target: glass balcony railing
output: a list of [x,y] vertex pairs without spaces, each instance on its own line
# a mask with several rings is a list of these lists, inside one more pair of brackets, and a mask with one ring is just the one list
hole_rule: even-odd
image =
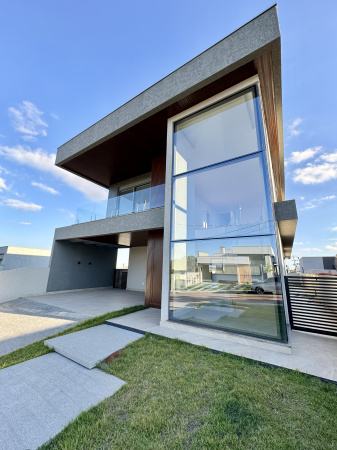
[[165,184],[143,189],[135,190],[128,193],[99,202],[86,205],[77,209],[76,219],[76,223],[83,223],[113,217],[134,213],[137,213],[164,206],[165,188]]

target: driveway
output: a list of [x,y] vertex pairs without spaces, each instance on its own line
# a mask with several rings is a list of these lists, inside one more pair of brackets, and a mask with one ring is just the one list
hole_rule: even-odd
[[108,288],[104,289],[71,291],[26,297],[0,304],[0,356],[37,341],[48,337],[87,319],[126,307],[144,304],[144,293]]

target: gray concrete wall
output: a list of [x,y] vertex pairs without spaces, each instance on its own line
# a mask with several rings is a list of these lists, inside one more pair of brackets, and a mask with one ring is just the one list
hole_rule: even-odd
[[10,254],[6,254],[3,259],[3,270],[9,270],[27,267],[32,267],[41,268],[49,266],[50,257],[43,256],[29,255]]
[[130,248],[129,265],[128,270],[127,289],[141,291],[145,291],[146,276],[147,266],[147,247],[145,246],[143,247],[134,247]]
[[106,235],[137,231],[163,228],[164,222],[164,208],[157,208],[146,211],[121,216],[73,225],[67,227],[57,228],[55,231],[55,240],[61,240],[86,237],[101,235]]
[[117,256],[117,248],[105,246],[88,245],[64,241],[54,241],[53,253],[50,268],[50,273],[47,286],[47,292],[65,290],[80,289],[112,286],[113,282]]

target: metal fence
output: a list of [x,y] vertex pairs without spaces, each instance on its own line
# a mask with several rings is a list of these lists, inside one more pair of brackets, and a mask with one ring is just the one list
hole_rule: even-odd
[[329,335],[337,336],[337,277],[327,276],[287,276],[285,280],[289,313],[291,326],[293,329]]

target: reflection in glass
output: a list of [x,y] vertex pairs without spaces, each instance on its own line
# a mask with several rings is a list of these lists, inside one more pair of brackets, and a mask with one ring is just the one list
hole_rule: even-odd
[[253,87],[222,101],[180,121],[175,124],[174,143],[174,175],[179,174],[199,168],[259,151],[265,149],[258,119],[260,115],[259,106],[259,99],[256,93],[256,89]]
[[134,208],[134,212],[137,212],[144,211],[149,207],[150,197],[150,183],[139,186],[138,185],[135,189]]
[[287,341],[285,325],[285,320],[275,240],[274,236],[266,236],[230,239],[217,239],[172,243],[171,254],[171,276],[170,319],[218,329],[228,330],[283,342]]
[[267,172],[264,153],[257,154],[207,169],[202,169],[186,175],[175,177],[173,184],[172,240],[178,240],[208,238],[213,237],[225,237],[270,234],[274,233],[273,218],[271,208],[269,188],[268,181],[265,176]]

